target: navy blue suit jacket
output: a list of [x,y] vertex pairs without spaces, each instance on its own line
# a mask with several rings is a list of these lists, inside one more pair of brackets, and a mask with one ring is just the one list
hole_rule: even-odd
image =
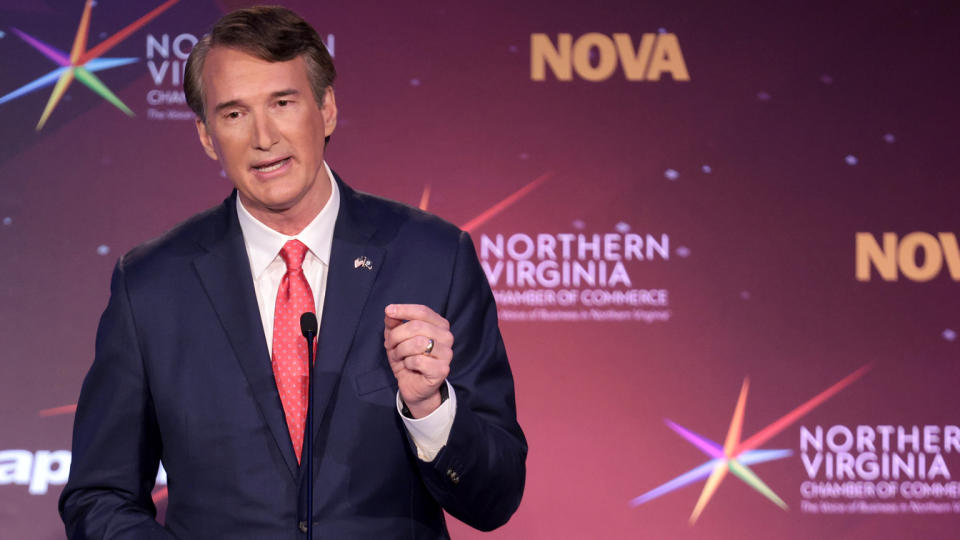
[[[468,235],[446,222],[400,204],[353,191],[337,178],[342,199],[335,229],[319,338],[315,394],[314,527],[316,538],[442,538],[448,536],[441,508],[472,526],[484,530],[504,524],[519,505],[525,477],[526,442],[516,419],[513,381],[498,327],[494,300]],[[297,525],[306,515],[302,494],[305,486],[287,430],[268,354],[233,194],[221,205],[192,218],[164,236],[128,252],[115,266],[109,302],[98,328],[95,360],[82,386],[73,435],[73,460],[69,479],[59,502],[69,538],[304,539]],[[456,341],[449,379],[459,403],[448,441],[432,463],[421,462],[395,408],[397,385],[385,355],[383,309],[389,303],[425,304],[449,320]],[[168,504],[165,527],[157,524],[150,494],[161,458],[168,475]],[[353,264],[359,256],[372,261],[372,270]]]

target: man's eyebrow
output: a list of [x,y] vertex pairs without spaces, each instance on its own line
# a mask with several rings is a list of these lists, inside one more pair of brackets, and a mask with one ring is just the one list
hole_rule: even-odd
[[295,89],[286,89],[284,90],[276,91],[270,94],[271,98],[276,98],[290,96],[296,96],[300,94],[299,90]]
[[224,102],[217,105],[214,110],[217,113],[224,109],[235,107],[241,105],[242,102],[239,100],[229,100],[231,101]]
[[[271,93],[269,98],[273,99],[290,96],[296,96],[300,94],[299,90],[293,88],[276,91]],[[230,108],[243,105],[242,100],[231,100],[218,104],[214,110],[217,114],[224,109]]]

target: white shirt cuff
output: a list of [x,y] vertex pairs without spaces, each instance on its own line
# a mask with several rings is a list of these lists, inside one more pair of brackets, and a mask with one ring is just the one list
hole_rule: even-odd
[[448,399],[441,404],[437,409],[427,416],[417,419],[409,418],[401,413],[403,404],[398,390],[396,399],[397,409],[408,431],[416,446],[419,459],[426,462],[432,461],[447,442],[453,423],[456,411],[456,398],[453,386],[446,382],[448,393]]

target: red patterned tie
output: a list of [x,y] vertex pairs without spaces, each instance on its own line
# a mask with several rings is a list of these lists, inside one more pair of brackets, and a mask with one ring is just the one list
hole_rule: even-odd
[[276,301],[273,334],[273,370],[291,438],[298,462],[300,461],[308,399],[307,345],[300,329],[300,316],[306,312],[314,312],[314,297],[301,267],[308,248],[298,240],[289,240],[279,252],[287,268],[279,287]]

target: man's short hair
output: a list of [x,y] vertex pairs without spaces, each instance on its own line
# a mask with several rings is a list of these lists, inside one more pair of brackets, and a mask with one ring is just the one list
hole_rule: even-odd
[[183,85],[187,103],[196,115],[205,123],[204,93],[202,82],[202,73],[205,60],[211,48],[220,46],[236,49],[270,62],[288,61],[302,55],[306,65],[307,73],[317,105],[322,106],[326,89],[332,85],[336,76],[334,64],[324,44],[313,27],[293,11],[279,6],[257,6],[232,12],[222,17],[213,27],[193,48],[187,60]]

